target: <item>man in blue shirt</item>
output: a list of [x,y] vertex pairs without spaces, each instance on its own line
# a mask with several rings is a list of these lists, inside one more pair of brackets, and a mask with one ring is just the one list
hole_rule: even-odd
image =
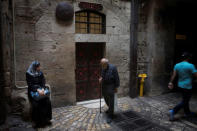
[[182,108],[184,108],[184,112],[186,116],[189,116],[191,113],[189,107],[189,103],[192,93],[191,88],[192,90],[192,82],[193,76],[197,77],[197,71],[194,65],[188,62],[191,58],[191,54],[186,52],[182,54],[183,61],[181,62],[176,64],[174,68],[173,74],[169,83],[168,86],[171,89],[173,89],[173,81],[178,74],[178,87],[180,88],[182,95],[182,101],[176,106],[171,110],[169,111],[170,113],[170,120],[173,121],[174,119],[174,115]]

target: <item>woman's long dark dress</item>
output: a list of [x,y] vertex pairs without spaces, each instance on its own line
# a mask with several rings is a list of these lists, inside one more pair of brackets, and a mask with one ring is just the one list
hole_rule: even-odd
[[41,125],[44,124],[50,120],[51,120],[52,116],[51,102],[50,101],[49,97],[45,97],[44,99],[37,100],[33,98],[32,97],[30,91],[36,92],[39,87],[46,88],[45,85],[45,79],[43,74],[41,71],[40,75],[36,76],[33,76],[27,73],[26,74],[26,78],[28,86],[28,95],[30,102],[32,105],[32,121],[34,121],[37,125]]

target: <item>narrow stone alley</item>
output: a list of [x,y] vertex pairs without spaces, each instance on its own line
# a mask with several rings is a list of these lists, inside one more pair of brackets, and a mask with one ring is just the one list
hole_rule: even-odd
[[[152,97],[140,97],[133,99],[128,97],[118,98],[118,111],[116,112],[116,116],[114,120],[109,125],[106,121],[105,113],[100,114],[99,108],[89,108],[82,106],[84,105],[70,106],[62,107],[53,109],[53,114],[52,125],[43,128],[39,128],[38,131],[49,131],[47,130],[56,131],[87,131],[101,131],[99,130],[128,131],[136,130],[143,131],[147,130],[150,131],[166,131],[170,130],[177,131],[193,131],[197,130],[196,121],[197,117],[190,118],[188,119],[183,117],[183,112],[178,114],[177,115],[178,120],[173,122],[169,122],[168,112],[173,106],[179,102],[181,98],[179,94],[175,93],[171,93]],[[7,120],[6,124],[0,127],[0,131],[6,129],[12,131],[17,131],[36,130],[32,128],[32,127],[30,122],[25,122],[21,120],[15,116],[10,116]],[[197,108],[194,106],[197,104],[196,100],[197,98],[193,97],[190,104],[192,111],[197,112]],[[102,113],[107,109],[106,105],[102,109]]]

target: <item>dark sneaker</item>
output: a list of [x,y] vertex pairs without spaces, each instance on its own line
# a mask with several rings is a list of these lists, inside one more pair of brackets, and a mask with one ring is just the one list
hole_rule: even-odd
[[192,117],[196,115],[194,112],[190,112],[189,114],[184,114],[184,117]]

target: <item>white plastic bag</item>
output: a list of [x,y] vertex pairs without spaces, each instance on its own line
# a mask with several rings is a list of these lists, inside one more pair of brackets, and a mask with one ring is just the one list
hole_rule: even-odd
[[114,96],[114,112],[117,112],[118,110],[118,104],[117,93],[115,93]]

